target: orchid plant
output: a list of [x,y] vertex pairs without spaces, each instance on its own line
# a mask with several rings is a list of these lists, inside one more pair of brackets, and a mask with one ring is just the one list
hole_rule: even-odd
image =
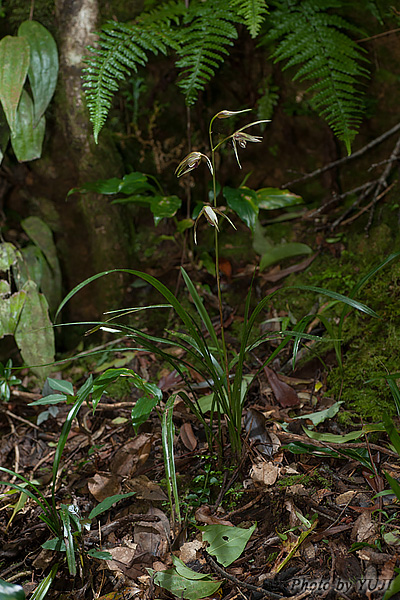
[[[243,406],[249,385],[265,366],[273,360],[290,340],[294,339],[293,351],[294,359],[301,338],[320,340],[321,338],[304,333],[308,321],[300,320],[292,331],[269,332],[258,336],[255,341],[250,342],[250,335],[261,313],[270,302],[275,292],[265,297],[251,310],[251,286],[246,298],[241,335],[238,348],[232,353],[228,351],[225,338],[219,265],[219,215],[235,227],[223,208],[217,206],[217,195],[215,153],[225,143],[231,140],[236,159],[241,169],[238,149],[246,147],[247,143],[260,143],[263,138],[245,132],[249,128],[267,121],[253,121],[217,142],[213,140],[213,125],[216,119],[225,119],[248,111],[238,111],[221,110],[211,119],[209,127],[210,156],[198,151],[191,152],[181,161],[176,170],[178,178],[197,168],[202,161],[206,163],[212,176],[213,198],[212,204],[205,203],[196,220],[194,227],[194,237],[197,242],[197,224],[203,215],[214,229],[215,266],[220,326],[220,338],[216,333],[214,325],[194,284],[185,270],[181,269],[183,279],[201,323],[195,317],[166,286],[150,274],[130,269],[116,269],[96,274],[75,287],[66,297],[58,309],[57,315],[73,295],[88,284],[100,277],[117,272],[123,272],[138,277],[149,284],[161,294],[166,304],[130,308],[116,311],[105,321],[95,323],[95,328],[118,334],[125,333],[135,344],[134,349],[145,349],[171,365],[180,375],[184,383],[178,393],[204,427],[210,449],[216,441],[220,457],[225,450],[223,430],[227,429],[234,460],[240,456],[242,447],[241,435]],[[132,408],[132,423],[136,431],[161,400],[162,395],[157,386],[151,385],[129,369],[110,369],[103,374],[106,381],[113,380],[121,376],[131,377],[135,386],[145,392]],[[168,309],[172,307],[181,324],[174,330],[166,330],[162,338],[150,335],[138,327],[115,321],[125,315],[148,309]],[[279,345],[261,363],[257,371],[250,376],[244,375],[245,356],[272,338],[279,338]],[[372,316],[377,316],[371,309],[353,299],[321,288],[303,286],[296,288],[326,295]],[[205,381],[211,390],[207,403],[203,403],[204,398],[199,398],[192,379],[192,372]],[[179,349],[178,353],[169,351],[172,345]],[[92,404],[95,411],[98,399]],[[107,325],[112,320],[112,329]]]

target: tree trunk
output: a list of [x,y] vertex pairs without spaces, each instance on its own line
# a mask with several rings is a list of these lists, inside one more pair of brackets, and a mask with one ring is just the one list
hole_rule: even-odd
[[[95,145],[85,104],[81,76],[86,47],[95,42],[94,32],[98,24],[98,0],[55,0],[60,61],[59,81],[55,100],[56,108],[56,133],[52,134],[53,196],[59,216],[59,239],[60,257],[64,270],[67,291],[88,277],[105,270],[128,267],[128,236],[123,226],[120,209],[110,204],[106,197],[96,194],[74,195],[65,200],[68,190],[88,182],[121,175],[121,162],[115,146],[104,134],[99,145]],[[98,319],[102,311],[117,307],[122,300],[123,288],[123,278],[119,275],[110,275],[84,289],[71,303],[68,313],[68,319]]]

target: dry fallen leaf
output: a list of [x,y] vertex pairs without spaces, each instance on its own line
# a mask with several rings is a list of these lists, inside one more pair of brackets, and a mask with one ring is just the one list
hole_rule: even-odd
[[122,477],[129,477],[136,471],[137,467],[145,463],[148,458],[151,448],[152,438],[152,434],[145,433],[141,433],[132,440],[117,450],[116,454],[110,464],[110,471]]
[[194,451],[197,446],[197,440],[194,434],[191,424],[186,422],[181,426],[180,433],[180,437],[185,447],[190,451]]
[[167,496],[159,485],[151,481],[147,476],[143,475],[139,475],[138,477],[131,479],[127,480],[126,484],[129,490],[136,492],[136,498],[140,500],[159,501],[167,501]]
[[272,390],[277,401],[282,407],[295,406],[300,403],[297,393],[288,385],[285,382],[281,381],[275,372],[267,366],[265,366],[264,370],[267,376],[269,384]]
[[267,486],[273,485],[275,483],[279,473],[279,467],[273,463],[267,462],[258,462],[253,465],[250,472],[251,479],[255,482],[262,483]]
[[196,521],[205,523],[208,525],[221,525],[234,526],[230,521],[219,518],[211,514],[211,509],[206,505],[204,505],[199,507],[196,511],[195,515]]
[[370,511],[365,511],[358,517],[354,524],[353,528],[351,532],[351,540],[359,542],[373,542],[376,538],[378,534],[376,524],[372,522],[371,515]]
[[197,558],[197,551],[201,550],[204,545],[204,543],[199,540],[195,540],[193,541],[184,543],[180,548],[180,553],[179,558],[186,564],[195,561]]
[[88,487],[89,491],[94,497],[98,502],[101,502],[110,496],[121,493],[121,487],[119,479],[114,475],[96,473],[92,478],[88,480]]

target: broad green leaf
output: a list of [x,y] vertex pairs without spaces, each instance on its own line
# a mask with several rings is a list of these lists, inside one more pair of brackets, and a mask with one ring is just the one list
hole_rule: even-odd
[[46,262],[44,257],[39,248],[31,244],[21,249],[17,264],[12,269],[14,279],[17,289],[21,290],[28,280],[33,280],[37,285],[39,289],[42,281],[43,272],[46,267]]
[[159,402],[159,398],[155,395],[149,396],[144,395],[136,401],[135,405],[131,412],[131,420],[135,433],[137,433],[139,427],[142,423],[146,422],[149,417],[151,412]]
[[262,255],[260,262],[260,271],[261,271],[270,266],[287,258],[292,258],[290,257],[306,254],[312,254],[312,249],[308,245],[301,243],[293,242],[288,243],[284,243],[273,247],[269,249],[267,253]]
[[0,298],[0,338],[6,335],[14,335],[19,319],[26,297],[26,291],[20,291],[6,298]]
[[62,394],[52,394],[39,399],[28,404],[29,406],[50,405],[55,405],[62,402],[66,402],[68,397]]
[[0,596],[1,600],[25,600],[26,596],[22,586],[4,581],[3,579],[0,579]]
[[207,579],[189,579],[178,574],[175,569],[171,569],[159,572],[155,572],[151,569],[147,570],[153,577],[155,584],[165,589],[166,589],[179,598],[185,598],[189,600],[196,600],[211,596],[220,588],[222,581],[214,581]]
[[34,123],[34,106],[31,98],[25,90],[22,90],[21,96],[14,123],[14,128],[11,135],[11,144],[15,154],[19,162],[24,162],[34,160],[40,158],[42,150],[42,145],[45,132],[45,118],[43,115],[36,126]]
[[15,133],[17,109],[21,96],[29,66],[30,54],[29,44],[26,39],[17,37],[5,36],[0,42],[0,100],[7,119],[8,124],[13,135]]
[[0,165],[2,161],[7,148],[10,136],[10,130],[8,126],[6,117],[1,105],[0,103]]
[[19,253],[19,252],[14,245],[8,242],[4,242],[0,244],[0,271],[7,271],[12,265],[16,263]]
[[126,195],[135,194],[141,194],[147,191],[148,192],[154,193],[156,189],[153,185],[149,183],[145,174],[138,172],[133,172],[124,176],[120,182],[118,192],[122,193]]
[[43,115],[54,93],[58,76],[58,55],[56,42],[48,30],[42,25],[36,21],[30,20],[22,22],[18,30],[18,36],[24,38],[28,41],[30,49],[30,60],[28,72],[28,77],[34,100],[34,126],[36,126]]
[[172,560],[176,571],[179,575],[188,579],[194,580],[199,579],[209,579],[209,575],[206,573],[201,573],[194,571],[188,567],[186,565],[182,560],[172,554]]
[[210,411],[213,406],[214,413],[215,412],[217,411],[223,413],[223,409],[219,404],[219,403],[214,401],[214,393],[210,393],[212,394],[205,395],[199,398],[198,403],[201,409],[201,410],[204,414]]
[[87,553],[88,557],[96,558],[102,560],[112,560],[112,555],[110,552],[97,550],[92,548]]
[[121,499],[133,496],[136,492],[128,492],[130,493],[112,495],[108,497],[97,505],[89,514],[89,519],[92,519],[96,517],[106,511],[110,508]]
[[257,219],[259,210],[256,192],[246,187],[236,188],[231,188],[226,185],[223,189],[223,193],[228,205],[240,218],[253,232]]
[[256,528],[256,523],[248,529],[236,527],[232,527],[225,525],[209,525],[197,528],[202,531],[202,540],[208,542],[207,552],[215,557],[218,562],[224,566],[228,566],[236,560],[242,553],[246,545]]
[[263,188],[256,191],[256,194],[259,208],[266,210],[274,210],[291,206],[303,203],[303,199],[299,196],[287,190],[282,190],[278,188]]
[[43,295],[38,292],[36,284],[32,281],[27,281],[24,287],[26,294],[26,298],[15,333],[15,339],[24,361],[40,378],[44,380],[51,369],[51,366],[41,366],[54,362],[55,349],[54,334],[52,325],[49,318],[47,301]]
[[383,413],[382,418],[385,429],[390,440],[395,449],[400,457],[400,435],[396,429],[392,419],[385,413]]
[[391,581],[389,588],[388,588],[383,597],[382,600],[389,600],[393,596],[399,592],[400,592],[400,574],[397,574],[395,578]]
[[61,538],[53,538],[49,540],[48,540],[40,546],[44,549],[55,551],[59,551],[64,552],[66,551],[65,541]]
[[[364,431],[360,430],[351,432],[345,435],[340,435],[328,433],[321,433],[312,431],[305,427],[303,429],[307,436],[312,439],[329,443],[348,443],[357,439],[364,435]],[[306,414],[303,418],[307,418]]]
[[41,289],[45,295],[51,310],[55,310],[61,300],[61,272],[56,250],[51,229],[39,217],[29,217],[21,222],[23,228],[30,238],[43,254],[46,260],[42,268]]
[[328,419],[333,418],[339,411],[340,407],[343,403],[343,401],[338,401],[328,408],[317,412],[307,414],[297,417],[293,417],[293,419],[306,419],[311,420],[314,426],[316,426]]
[[151,198],[150,203],[150,208],[154,218],[155,225],[158,225],[163,218],[170,218],[174,216],[181,206],[181,199],[176,196],[164,196],[158,195]]
[[71,382],[57,379],[50,378],[46,378],[50,388],[55,391],[60,391],[67,395],[73,395],[74,393],[73,386]]
[[400,485],[398,481],[391,476],[386,472],[384,472],[384,474],[393,492],[396,496],[399,501],[400,501]]

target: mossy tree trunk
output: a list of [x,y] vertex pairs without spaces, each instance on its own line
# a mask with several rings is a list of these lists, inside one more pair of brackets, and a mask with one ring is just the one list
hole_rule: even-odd
[[[50,161],[53,167],[53,186],[52,195],[56,204],[59,220],[59,247],[68,291],[76,284],[98,272],[110,269],[129,267],[128,237],[124,228],[121,212],[116,206],[112,206],[106,197],[96,194],[75,195],[65,201],[68,191],[87,182],[121,175],[121,162],[115,147],[104,135],[98,147],[94,143],[87,111],[85,106],[81,75],[87,45],[95,43],[95,32],[98,25],[98,0],[55,0],[60,62],[59,82],[55,99],[56,123],[51,139],[52,151]],[[102,311],[115,307],[121,302],[123,291],[123,281],[121,276],[111,274],[83,290],[71,304],[68,317],[76,319],[98,319]]]

